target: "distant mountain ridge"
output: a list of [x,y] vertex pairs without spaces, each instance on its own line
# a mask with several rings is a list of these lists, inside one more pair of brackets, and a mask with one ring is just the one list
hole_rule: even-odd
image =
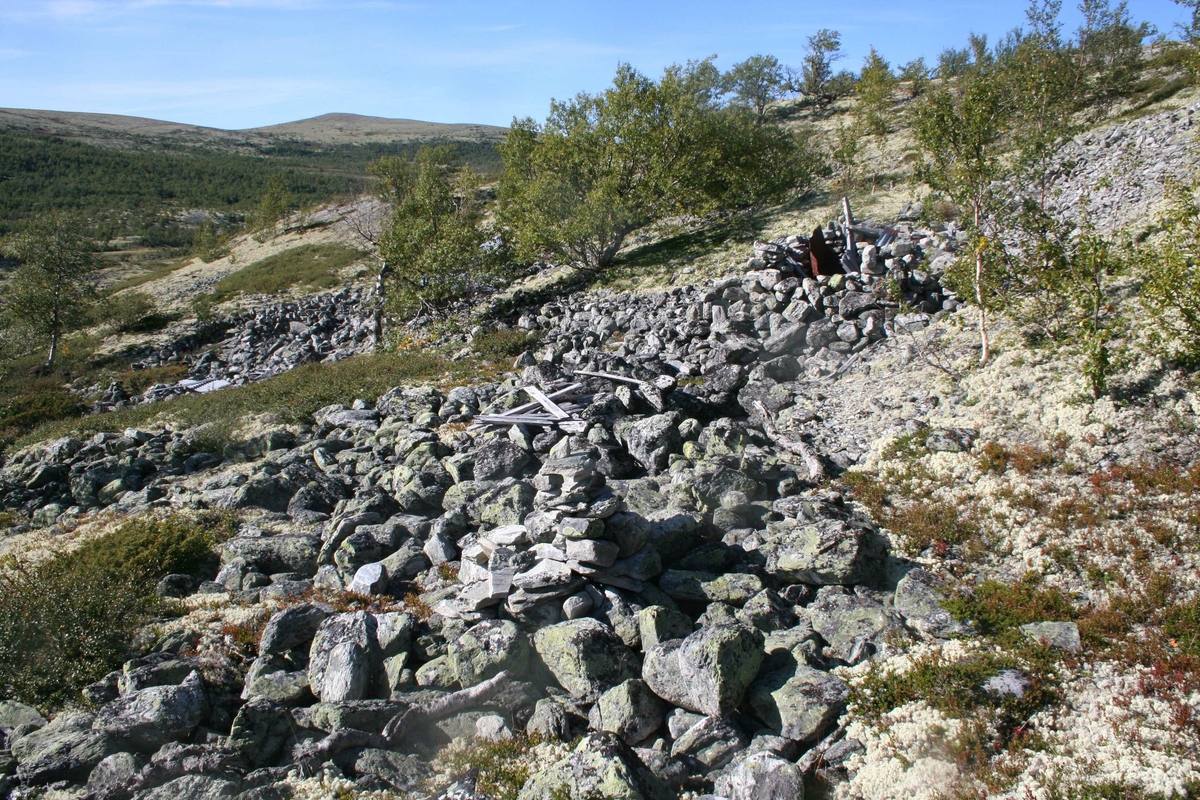
[[124,115],[44,110],[0,108],[0,129],[32,131],[73,138],[116,147],[135,147],[149,143],[163,143],[224,148],[262,147],[286,141],[337,144],[403,142],[439,139],[454,141],[497,142],[503,139],[507,129],[501,127],[469,123],[459,124],[376,117],[345,113],[330,113],[307,119],[250,129],[230,130]]

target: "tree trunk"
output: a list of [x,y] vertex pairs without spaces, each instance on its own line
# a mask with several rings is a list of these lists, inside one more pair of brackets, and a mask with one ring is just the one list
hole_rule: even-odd
[[59,332],[53,331],[51,338],[51,345],[47,361],[45,366],[48,371],[52,370],[56,359],[59,339]]
[[382,260],[382,264],[378,274],[375,290],[375,306],[373,314],[373,334],[375,338],[375,351],[381,351],[383,347],[383,322],[386,310],[386,282],[393,270],[387,260]]
[[[986,310],[983,297],[983,243],[976,247],[976,260],[975,279],[976,297],[980,312],[979,327],[981,346],[981,354],[979,365],[984,366],[988,362],[990,355],[989,339],[986,324]],[[973,204],[975,228],[979,232],[981,219],[981,204],[977,201]]]

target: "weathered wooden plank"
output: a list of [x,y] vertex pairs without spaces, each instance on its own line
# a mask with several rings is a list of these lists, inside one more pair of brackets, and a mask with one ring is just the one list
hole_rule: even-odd
[[561,420],[570,418],[570,414],[565,411],[543,392],[535,386],[525,386],[524,391],[539,404],[554,418]]

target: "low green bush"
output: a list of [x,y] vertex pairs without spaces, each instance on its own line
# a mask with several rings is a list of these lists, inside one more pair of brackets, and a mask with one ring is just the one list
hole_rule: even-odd
[[161,311],[152,297],[142,291],[130,291],[117,294],[111,294],[98,305],[97,322],[113,333],[153,332],[164,328],[171,320],[171,316]]
[[276,294],[295,287],[301,287],[311,290],[331,289],[345,283],[340,274],[342,269],[364,258],[366,254],[357,249],[337,244],[315,244],[296,247],[265,258],[228,275],[215,285],[212,292],[206,295],[210,303],[221,303],[240,294]]
[[536,346],[539,340],[537,336],[528,332],[517,329],[503,329],[486,332],[476,336],[472,342],[472,350],[481,356],[490,360],[496,360],[508,358],[514,358],[526,350]]
[[0,568],[0,697],[52,708],[77,698],[79,691],[121,664],[135,629],[163,609],[155,593],[156,582],[166,574],[185,573],[205,577],[216,567],[213,546],[231,533],[231,521],[225,517],[203,517],[196,520],[171,516],[162,520],[139,519],[127,522],[113,532],[90,541],[75,550],[37,561],[8,558]]
[[16,447],[66,435],[87,437],[99,432],[118,432],[126,429],[169,420],[180,429],[210,423],[228,426],[247,415],[274,414],[283,422],[304,422],[318,409],[332,403],[349,403],[358,398],[372,401],[391,388],[400,385],[449,379],[464,380],[475,377],[477,365],[468,359],[452,362],[442,350],[426,348],[394,353],[358,356],[329,365],[310,363],[261,382],[211,393],[183,396],[169,401],[85,416],[81,419],[46,423],[14,442]]
[[53,390],[15,397],[0,407],[0,446],[44,423],[76,418],[82,415],[84,409],[78,397],[59,390]]

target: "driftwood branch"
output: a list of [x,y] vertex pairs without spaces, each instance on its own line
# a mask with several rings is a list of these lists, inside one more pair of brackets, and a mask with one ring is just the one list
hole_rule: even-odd
[[485,702],[502,690],[511,679],[511,673],[502,670],[497,675],[474,686],[442,696],[426,703],[411,707],[392,718],[384,729],[383,736],[389,746],[394,747],[402,741],[407,733],[420,724],[433,722],[475,707]]
[[815,451],[806,443],[800,439],[787,436],[779,431],[766,408],[761,401],[756,401],[755,406],[762,417],[764,431],[769,438],[778,445],[788,451],[801,457],[809,471],[810,479],[817,484],[825,481],[826,477],[824,466]]
[[385,749],[389,744],[383,736],[349,728],[337,730],[315,743],[298,748],[295,760],[302,773],[307,776],[315,775],[318,767],[344,750],[360,747],[367,747]]

